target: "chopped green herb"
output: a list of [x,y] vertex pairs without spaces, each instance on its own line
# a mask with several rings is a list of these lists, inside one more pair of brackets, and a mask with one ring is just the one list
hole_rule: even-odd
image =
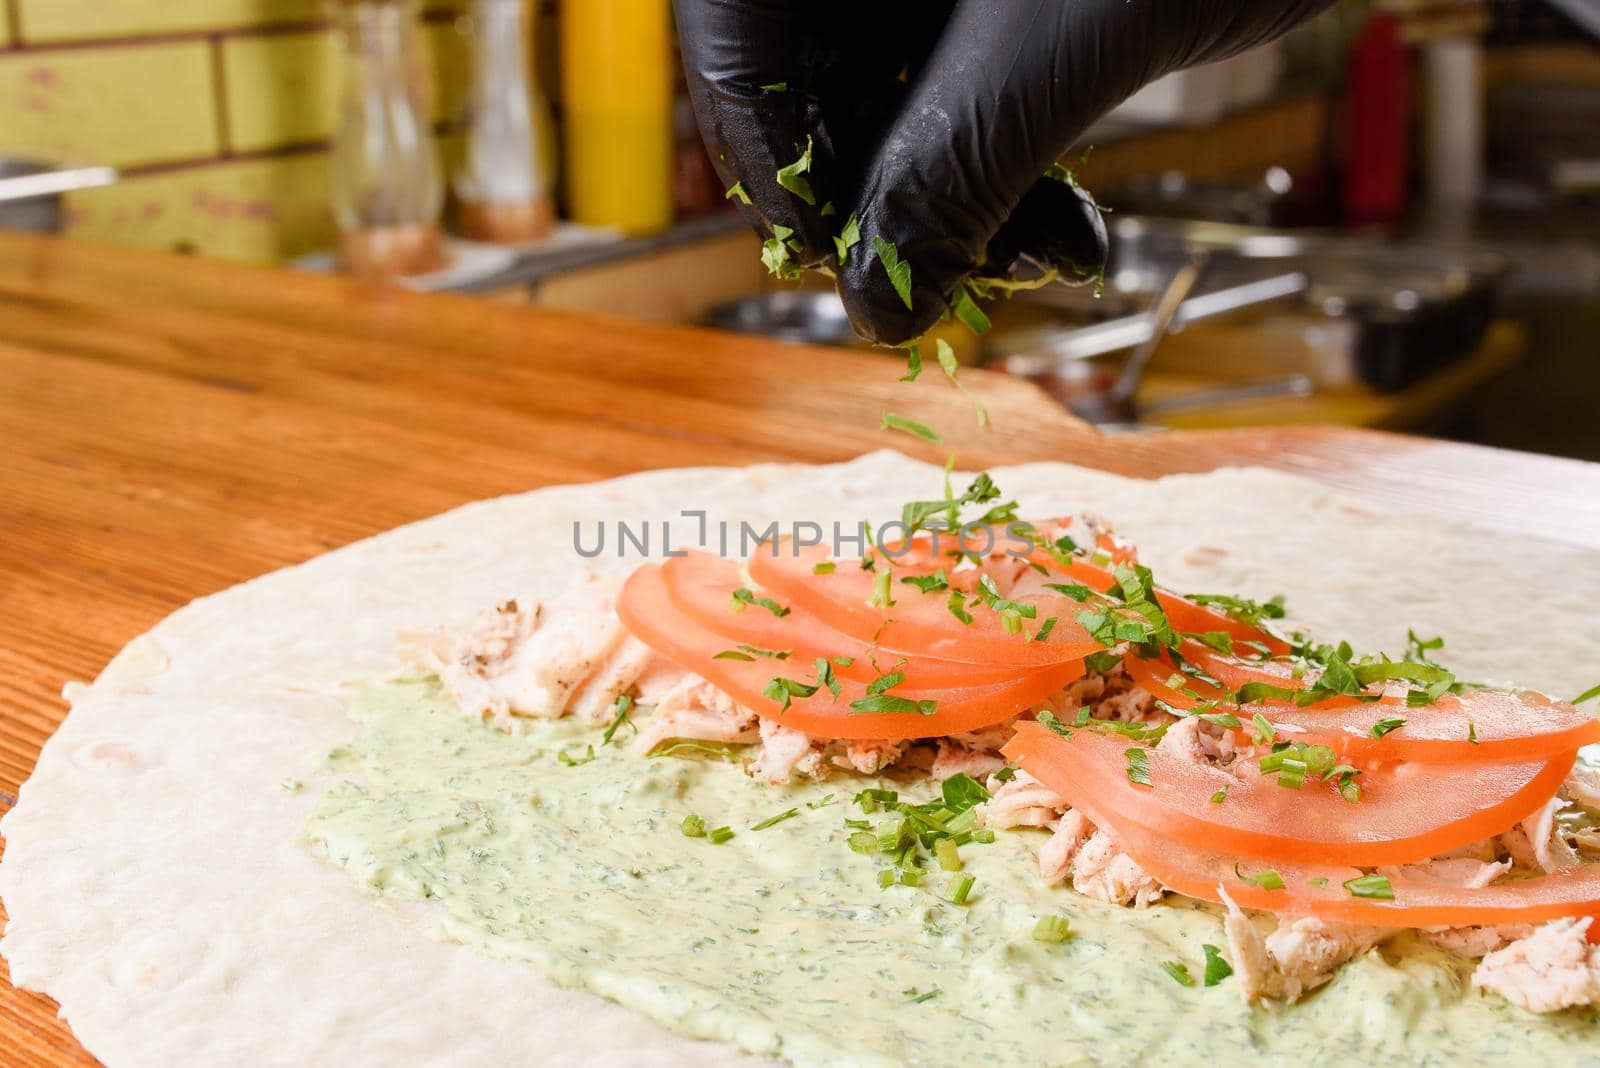
[[1037,918],[1032,933],[1032,938],[1037,941],[1052,944],[1058,944],[1064,942],[1070,935],[1070,918],[1060,915],[1050,915]]
[[736,836],[729,826],[724,826],[710,831],[707,836],[712,844],[722,844]]
[[1041,710],[1037,715],[1037,720],[1053,732],[1063,737],[1071,737],[1071,730],[1064,724],[1049,710]]
[[596,754],[593,745],[589,744],[586,748],[586,755],[579,757],[573,757],[563,750],[557,752],[558,760],[563,764],[570,767],[584,765],[596,759]]
[[709,745],[693,741],[684,740],[676,742],[664,748],[654,750],[648,754],[651,759],[669,757],[680,751],[698,752],[721,759],[732,761],[733,747],[722,747]]
[[1327,883],[1326,877],[1319,877],[1308,878],[1307,882],[1309,885],[1320,888],[1326,887]]
[[1253,875],[1248,876],[1244,874],[1236,862],[1235,867],[1235,874],[1243,882],[1255,885],[1267,890],[1278,890],[1283,889],[1285,885],[1279,872],[1274,869],[1264,869]]
[[849,709],[852,714],[914,714],[929,716],[937,714],[937,703],[933,700],[924,700],[918,701],[887,694],[881,694],[861,698],[851,702]]
[[1352,896],[1362,898],[1392,900],[1394,895],[1389,879],[1381,874],[1371,873],[1342,883]]
[[813,138],[808,134],[804,150],[796,161],[776,171],[776,183],[809,205],[816,205],[816,200],[808,181],[802,176],[810,172],[813,160]]
[[952,590],[947,603],[948,610],[962,623],[968,625],[972,624],[973,618],[966,608],[966,600],[963,594],[958,590]]
[[1032,640],[1038,642],[1046,641],[1059,620],[1053,616],[1046,619],[1033,636]]
[[918,994],[915,988],[905,992],[913,1004],[924,1003],[940,995],[943,992],[937,987],[925,993]]
[[829,561],[825,561],[814,565],[812,571],[814,575],[823,575],[835,573],[837,566],[835,562]]
[[798,809],[791,808],[766,819],[750,827],[751,831],[759,831],[767,829],[798,815]]
[[907,372],[898,380],[907,382],[916,380],[920,375],[922,368],[922,361],[919,346],[912,344],[907,347]]
[[614,706],[614,715],[610,724],[603,733],[602,740],[602,745],[609,745],[618,729],[626,723],[636,734],[638,730],[629,717],[633,702],[633,698],[625,694],[619,696]]
[[732,592],[732,602],[730,607],[732,611],[742,611],[746,606],[754,605],[765,609],[775,616],[781,618],[790,614],[790,609],[769,598],[756,596],[753,591],[741,587]]
[[851,249],[857,245],[861,239],[858,215],[853,211],[841,229],[840,233],[833,238],[836,250],[838,265],[842,267],[847,264]]
[[874,592],[868,603],[878,607],[891,607],[896,603],[893,599],[891,589],[892,573],[886,570],[876,574],[874,580]]
[[1402,718],[1384,718],[1373,724],[1369,732],[1370,736],[1375,739],[1381,738],[1405,725],[1406,720]]
[[693,813],[685,816],[680,826],[682,836],[693,838],[706,836],[707,830],[703,818]]
[[886,889],[893,885],[895,880],[895,872],[891,869],[880,869],[877,874],[877,882],[880,889]]
[[968,873],[961,873],[952,877],[947,886],[946,896],[952,903],[960,905],[965,904],[975,881],[975,877]]
[[922,593],[927,594],[944,591],[949,588],[947,578],[944,571],[940,569],[931,575],[921,576],[908,576],[901,578],[901,582],[919,589]]
[[1087,601],[1093,592],[1088,586],[1078,583],[1063,584],[1047,583],[1045,587],[1060,594],[1080,603]]
[[873,237],[873,247],[888,276],[891,284],[905,306],[909,310],[913,309],[911,267],[902,260],[894,244],[879,235]]
[[788,84],[785,80],[773,83],[759,86],[760,90],[771,92],[783,92],[788,90]]
[[934,855],[940,866],[944,871],[957,872],[962,870],[962,864],[955,841],[951,838],[938,838],[934,843]]
[[1479,744],[1475,729],[1475,723],[1469,720],[1468,740],[1473,745]]
[[724,199],[734,199],[746,205],[751,205],[751,200],[741,181],[737,182],[726,191]]
[[1163,961],[1160,966],[1173,980],[1185,987],[1194,987],[1194,980],[1190,975],[1185,964],[1178,961]]
[[889,412],[884,412],[881,417],[881,428],[899,430],[925,441],[936,444],[942,444],[941,440],[937,433],[924,424],[911,420]]
[[1258,745],[1272,742],[1276,737],[1276,731],[1273,725],[1259,712],[1252,715],[1252,727],[1251,734],[1253,742]]
[[819,685],[802,683],[797,680],[785,677],[774,677],[767,683],[762,692],[764,697],[781,703],[781,711],[787,711],[795,697],[804,698],[810,697],[818,691]]
[[1580,704],[1600,696],[1600,683],[1574,698],[1571,703],[1575,705]]
[[880,676],[867,685],[866,692],[874,695],[883,693],[904,682],[904,673],[900,671],[895,671]]
[[958,284],[952,296],[952,310],[955,316],[975,334],[982,335],[988,332],[992,325],[990,319],[978,305],[966,287]]
[[951,383],[971,402],[975,410],[978,424],[983,427],[988,421],[987,410],[981,399],[971,392],[958,378],[959,364],[949,343],[944,338],[936,338],[935,343],[938,362]]
[[1233,968],[1221,955],[1221,951],[1219,947],[1209,944],[1203,944],[1202,949],[1205,961],[1204,977],[1203,982],[1206,987],[1215,986],[1228,977],[1234,974]]
[[1209,800],[1211,804],[1221,804],[1227,799],[1228,787],[1225,785],[1212,794]]
[[1141,747],[1135,746],[1125,749],[1125,755],[1127,763],[1126,772],[1127,778],[1133,783],[1146,786],[1152,786],[1148,764],[1148,751]]

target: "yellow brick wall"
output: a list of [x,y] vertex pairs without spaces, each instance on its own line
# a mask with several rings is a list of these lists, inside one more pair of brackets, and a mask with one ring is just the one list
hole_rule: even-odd
[[[70,195],[65,218],[69,234],[255,262],[277,262],[329,246],[334,232],[327,202],[326,147],[334,125],[339,75],[335,46],[326,25],[324,0],[0,0],[0,154],[115,164],[124,174],[119,185]],[[422,37],[436,81],[433,117],[448,149],[467,74],[466,49],[453,20],[466,0],[428,0]],[[550,11],[543,11],[540,30],[555,33]]]

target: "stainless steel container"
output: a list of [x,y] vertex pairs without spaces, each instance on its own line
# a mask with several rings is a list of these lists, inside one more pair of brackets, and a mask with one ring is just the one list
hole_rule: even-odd
[[66,192],[109,185],[117,181],[118,173],[114,168],[103,166],[64,166],[23,159],[0,157],[0,228],[45,232],[59,232],[63,224],[62,197]]

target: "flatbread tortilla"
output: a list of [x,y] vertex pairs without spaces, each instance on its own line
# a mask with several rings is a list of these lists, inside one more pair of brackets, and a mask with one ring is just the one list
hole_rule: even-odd
[[[391,673],[396,631],[465,617],[507,596],[552,597],[579,567],[631,568],[638,557],[582,559],[573,550],[574,525],[673,520],[675,545],[694,524],[682,511],[703,509],[712,520],[845,522],[894,516],[907,496],[934,496],[943,473],[893,453],[876,453],[845,464],[662,471],[480,502],[382,535],[192,603],[125,648],[92,685],[67,687],[71,709],[0,828],[7,837],[0,891],[12,918],[1,945],[17,985],[51,994],[85,1047],[112,1066],[196,1063],[390,1065],[519,1063],[535,1055],[542,1064],[709,1065],[761,1063],[730,1047],[687,1039],[601,998],[556,987],[535,971],[424,937],[411,922],[354,892],[345,874],[315,859],[296,840],[314,799],[279,785],[356,730],[342,706],[347,682]],[[1051,462],[992,472],[1026,516],[1090,509],[1109,516],[1171,587],[1287,596],[1292,623],[1369,648],[1404,648],[1407,628],[1447,637],[1444,660],[1465,678],[1516,683],[1569,697],[1593,681],[1593,606],[1600,602],[1600,554],[1418,516],[1395,515],[1284,474],[1249,468],[1144,482]]]

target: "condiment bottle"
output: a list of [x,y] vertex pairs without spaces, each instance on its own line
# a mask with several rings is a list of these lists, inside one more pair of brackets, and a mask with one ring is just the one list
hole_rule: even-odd
[[432,86],[418,45],[418,0],[337,0],[336,22],[343,63],[342,100],[331,156],[331,199],[340,234],[339,257],[343,269],[362,275],[411,275],[437,270],[442,264],[439,223],[443,192],[436,147],[430,123]]
[[541,136],[550,126],[542,121],[544,104],[533,83],[530,50],[534,20],[528,0],[475,0],[468,24],[471,43],[472,71],[466,106],[466,145],[463,159],[453,175],[461,232],[472,239],[499,242],[519,242],[539,238],[549,232],[554,216],[546,146]]
[[672,221],[674,150],[673,121],[673,44],[668,0],[564,0],[561,11],[561,60],[566,198],[572,219],[585,224],[618,227],[631,236],[663,231]]

